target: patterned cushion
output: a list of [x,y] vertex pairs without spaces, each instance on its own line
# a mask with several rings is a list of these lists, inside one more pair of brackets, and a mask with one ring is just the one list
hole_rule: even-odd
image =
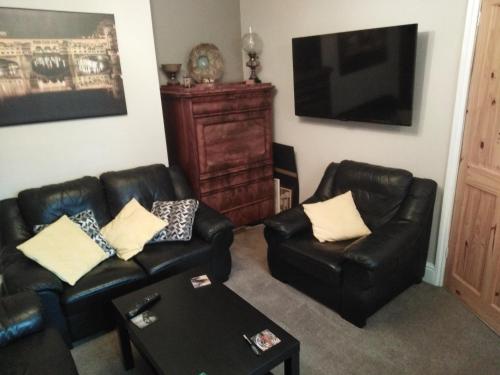
[[[79,225],[82,230],[94,241],[98,244],[101,249],[105,252],[108,257],[114,256],[116,254],[116,250],[110,245],[102,235],[100,231],[100,228],[94,215],[92,210],[86,210],[70,217],[73,222]],[[35,234],[38,233],[51,224],[40,224],[34,226],[33,230]]]
[[187,241],[191,240],[192,234],[192,228],[196,210],[197,210],[199,203],[196,199],[187,199],[186,200],[174,201],[154,201],[152,209],[152,213],[163,220],[168,222],[166,228],[157,233],[150,242],[177,241]]

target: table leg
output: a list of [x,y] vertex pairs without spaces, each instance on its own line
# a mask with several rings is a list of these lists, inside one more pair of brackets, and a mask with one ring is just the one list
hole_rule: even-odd
[[118,330],[120,345],[122,356],[122,360],[125,370],[128,370],[134,367],[134,363],[131,346],[129,335],[127,330],[122,321],[118,325]]
[[299,358],[299,353],[298,351],[294,353],[293,352],[292,356],[285,360],[284,364],[285,366],[284,371],[285,375],[299,375],[300,373]]

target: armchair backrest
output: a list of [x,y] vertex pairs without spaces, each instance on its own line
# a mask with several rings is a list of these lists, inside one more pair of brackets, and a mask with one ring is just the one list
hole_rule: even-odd
[[332,162],[327,168],[315,195],[320,200],[325,200],[351,190],[356,205],[366,224],[373,230],[381,226],[393,218],[399,210],[409,191],[413,180],[412,174],[405,170],[379,166],[347,160],[345,160],[338,164]]

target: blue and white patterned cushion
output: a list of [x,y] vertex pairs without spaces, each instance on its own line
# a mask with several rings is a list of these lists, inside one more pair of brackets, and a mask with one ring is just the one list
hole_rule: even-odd
[[[100,248],[105,252],[108,257],[114,256],[116,254],[116,250],[111,246],[101,234],[99,225],[92,210],[88,209],[70,217],[70,218],[74,223],[78,224],[83,231],[93,240],[97,243]],[[40,232],[50,224],[40,224],[34,226],[33,230],[35,234]]]
[[171,201],[155,201],[151,211],[154,215],[167,222],[168,224],[165,228],[156,234],[150,242],[150,243],[169,241],[187,241],[191,240],[192,234],[192,229],[196,211],[198,208],[199,202],[194,199],[185,199],[187,200]]

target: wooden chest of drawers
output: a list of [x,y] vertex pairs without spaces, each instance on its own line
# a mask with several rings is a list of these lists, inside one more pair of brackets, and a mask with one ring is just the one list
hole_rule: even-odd
[[212,87],[196,86],[192,88],[185,88],[178,86],[161,86],[161,92],[169,161],[170,165],[180,165],[188,178],[198,199],[228,216],[237,226],[256,222],[272,215],[274,208],[274,197],[272,159],[272,103],[274,88],[271,84],[246,85],[242,84],[220,84]]

